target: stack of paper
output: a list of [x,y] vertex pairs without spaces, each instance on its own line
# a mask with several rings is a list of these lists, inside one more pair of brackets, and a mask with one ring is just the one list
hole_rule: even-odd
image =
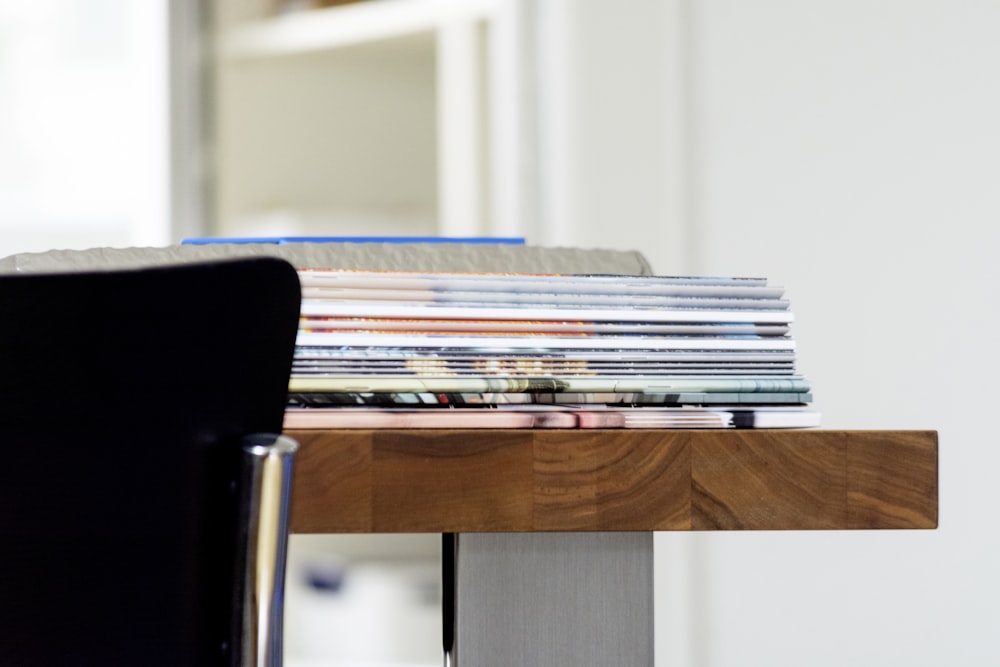
[[795,344],[789,333],[793,317],[783,289],[758,278],[735,278],[517,274],[415,273],[380,271],[302,270],[302,318],[291,382],[286,427],[566,428],[795,427],[818,425],[818,415],[807,408],[812,396],[806,379],[795,371]]

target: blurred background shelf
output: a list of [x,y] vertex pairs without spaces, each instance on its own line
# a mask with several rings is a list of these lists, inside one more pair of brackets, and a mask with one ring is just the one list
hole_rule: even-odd
[[297,10],[250,18],[228,30],[220,41],[219,56],[226,61],[315,52],[367,44],[379,44],[391,50],[394,41],[417,34],[434,32],[456,22],[463,23],[491,19],[498,6],[498,0],[369,0],[346,3],[333,7]]
[[496,214],[490,210],[491,194],[512,172],[499,163],[491,136],[505,120],[504,110],[493,105],[496,77],[486,76],[498,57],[496,24],[503,19],[503,0],[378,0],[276,14],[270,3],[244,3],[222,0],[213,4],[214,55],[209,74],[213,96],[210,134],[213,138],[210,231],[223,236],[292,234],[297,235],[346,235],[362,229],[368,234],[473,236],[497,233]]

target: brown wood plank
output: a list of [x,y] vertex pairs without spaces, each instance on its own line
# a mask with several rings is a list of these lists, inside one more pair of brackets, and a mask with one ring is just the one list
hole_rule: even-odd
[[[849,528],[857,529],[878,528],[935,528],[938,524],[938,462],[937,433],[933,431],[899,432],[887,433],[868,431],[845,433],[847,445],[849,520]],[[928,441],[933,441],[934,447],[928,446]]]
[[293,431],[291,436],[298,441],[300,446],[294,462],[290,525],[294,533],[363,533],[372,532],[372,431]]
[[531,432],[514,430],[444,431],[374,432],[373,532],[464,532],[481,531],[498,532],[527,531],[532,529],[532,497],[531,493],[532,441]]
[[702,431],[692,435],[692,525],[699,530],[738,529],[838,529],[847,527],[846,448],[842,434],[826,431],[804,431],[795,438],[788,438],[782,431],[742,430],[738,431]]
[[540,431],[535,434],[535,531],[596,530],[690,530],[690,454],[687,435],[682,432],[636,431]]
[[302,446],[296,458],[291,525],[294,532],[450,532],[853,529],[888,528],[933,528],[937,526],[937,433],[933,431],[841,431],[817,430],[596,430],[288,431]]

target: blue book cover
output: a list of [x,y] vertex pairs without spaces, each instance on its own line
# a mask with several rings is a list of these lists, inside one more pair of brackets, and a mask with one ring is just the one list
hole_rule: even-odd
[[202,237],[190,238],[182,240],[182,245],[234,244],[275,244],[279,245],[297,243],[446,243],[524,245],[525,239],[514,237],[456,237],[434,236],[335,236],[307,237],[290,236],[288,237]]

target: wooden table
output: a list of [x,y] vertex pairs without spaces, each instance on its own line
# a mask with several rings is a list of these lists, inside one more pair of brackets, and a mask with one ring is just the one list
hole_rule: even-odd
[[295,464],[291,528],[298,533],[358,533],[429,532],[446,534],[446,643],[454,665],[652,665],[652,532],[671,530],[782,530],[929,529],[937,527],[938,503],[937,432],[931,431],[742,430],[498,430],[288,431],[301,445]]

